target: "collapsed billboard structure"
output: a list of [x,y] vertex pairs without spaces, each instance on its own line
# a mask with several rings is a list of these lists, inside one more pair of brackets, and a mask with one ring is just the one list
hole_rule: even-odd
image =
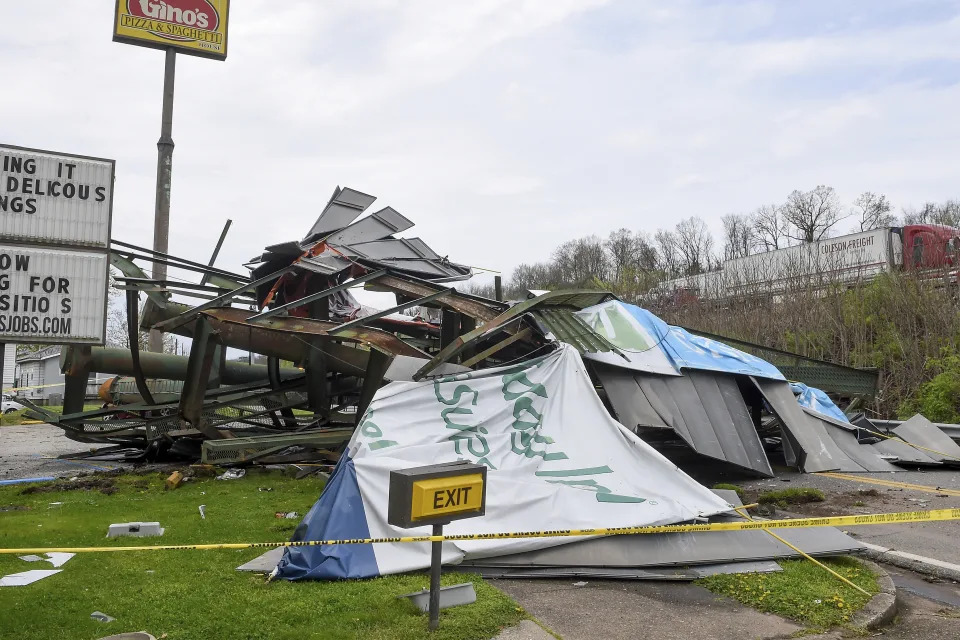
[[[664,524],[707,519],[718,521],[742,518],[735,495],[717,495],[696,481],[715,472],[770,478],[779,464],[805,471],[887,471],[902,466],[960,463],[960,447],[920,416],[885,434],[862,416],[851,421],[818,388],[790,382],[771,362],[718,340],[675,327],[603,290],[543,291],[512,302],[473,295],[457,288],[473,271],[436,252],[420,239],[401,237],[414,223],[389,206],[363,217],[376,198],[339,186],[304,239],[268,246],[249,263],[246,276],[213,267],[216,255],[205,265],[117,241],[111,243],[111,264],[118,270],[117,287],[126,292],[128,349],[74,345],[60,355],[66,382],[63,415],[32,407],[37,417],[61,427],[73,440],[113,446],[113,455],[140,457],[179,455],[221,465],[312,461],[336,465],[323,495],[297,529],[294,539],[350,539],[395,535],[386,521],[386,477],[392,469],[462,459],[488,466],[488,514],[469,529],[489,532],[525,528],[530,518],[546,529]],[[444,559],[492,576],[579,576],[688,579],[720,571],[775,571],[775,559],[806,552],[826,555],[859,550],[861,545],[835,529],[782,532],[789,545],[760,531],[564,540],[507,540],[444,544]],[[419,546],[335,545],[274,550],[258,562],[284,579],[366,577],[422,568],[428,555]],[[150,329],[191,339],[189,357],[139,352],[139,333]],[[103,409],[82,411],[87,381],[93,372],[115,375],[101,390]],[[381,311],[362,305],[350,291],[357,287],[394,294],[397,304]],[[150,262],[200,274],[199,282],[147,277]],[[792,362],[790,372],[816,371],[820,380],[833,364]],[[226,359],[229,348],[252,354],[247,363]]]
[[[921,450],[903,442],[932,437],[933,424],[903,430],[903,438],[877,437],[878,428],[850,423],[830,402],[791,387],[776,366],[746,352],[667,324],[652,314],[603,291],[571,290],[548,292],[511,303],[465,293],[455,286],[472,277],[472,269],[439,254],[418,238],[400,237],[415,224],[390,206],[365,216],[375,197],[339,186],[304,239],[268,246],[248,264],[249,274],[242,275],[113,240],[110,263],[122,274],[115,281],[126,294],[130,349],[72,346],[63,351],[60,362],[66,377],[64,415],[33,409],[42,419],[59,426],[74,440],[136,449],[154,454],[174,453],[222,464],[318,459],[335,463],[381,387],[391,382],[416,381],[510,365],[572,348],[583,361],[595,391],[611,416],[640,438],[692,471],[710,463],[747,475],[772,476],[771,459],[805,471],[886,471],[892,463],[917,464]],[[192,341],[189,357],[138,352],[138,332],[150,329],[187,337]],[[103,409],[82,412],[87,379],[94,372],[117,375],[102,391]],[[395,294],[397,305],[381,311],[360,305],[350,289],[358,287]],[[145,271],[154,262],[200,274],[200,282],[149,279]],[[226,360],[228,348],[264,356],[265,365]],[[924,465],[960,460],[960,447],[938,458],[925,455]],[[195,306],[182,303],[185,297],[204,300]],[[145,295],[142,313],[137,301]]]

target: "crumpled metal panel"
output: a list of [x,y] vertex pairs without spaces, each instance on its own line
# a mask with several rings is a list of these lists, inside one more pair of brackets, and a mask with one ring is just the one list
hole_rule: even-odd
[[[462,563],[461,567],[634,567],[646,568],[766,560],[799,557],[798,553],[762,530],[745,530],[609,536],[573,542],[539,550],[471,561]],[[813,556],[840,555],[864,550],[861,543],[832,526],[802,529],[770,529],[775,533],[806,553]],[[739,518],[711,518],[711,521],[731,521]]]
[[666,427],[672,429],[697,453],[732,464],[764,476],[772,477],[773,473],[755,426],[734,376],[702,371],[686,371],[683,376],[659,376],[609,367],[596,366],[595,370],[620,421],[628,428],[642,434],[644,427]]
[[377,198],[349,188],[343,188],[337,187],[323,211],[305,237],[305,240],[312,239],[348,226],[370,206]]
[[[620,580],[691,581],[714,575],[750,573],[771,573],[783,571],[777,561],[756,561],[710,564],[696,566],[643,568],[639,567],[495,567],[473,565],[470,570],[488,579],[561,578],[613,579]],[[244,569],[244,565],[237,570],[255,570]]]
[[861,467],[860,471],[879,472],[897,471],[899,469],[888,461],[883,459],[880,455],[887,455],[876,449],[873,444],[861,444],[857,438],[858,426],[848,423],[843,423],[812,411],[806,408],[802,408],[808,420],[821,422],[826,433],[843,453],[853,462]]
[[798,403],[787,382],[755,378],[750,378],[762,394],[781,424],[783,439],[789,441],[789,447],[796,459],[796,466],[802,471],[810,473],[825,471],[864,471],[861,467],[851,460],[843,452],[826,432],[826,427],[819,421],[809,419]]
[[330,235],[325,240],[328,244],[347,245],[377,240],[385,238],[413,227],[414,223],[403,216],[391,207],[387,207]]
[[917,414],[899,426],[892,429],[894,433],[908,443],[922,447],[921,452],[936,461],[955,465],[960,464],[960,446],[922,415]]
[[348,260],[338,256],[332,252],[327,252],[321,255],[310,257],[303,257],[297,262],[297,266],[305,270],[326,275],[334,275],[351,267],[352,263]]

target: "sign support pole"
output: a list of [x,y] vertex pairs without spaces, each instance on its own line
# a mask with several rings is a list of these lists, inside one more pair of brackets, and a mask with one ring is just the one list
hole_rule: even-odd
[[[431,567],[430,576],[429,611],[429,629],[433,631],[437,630],[439,625],[439,608],[440,586],[442,551],[442,542],[436,541],[431,543],[432,547]],[[433,524],[433,536],[439,536],[443,535],[443,524]]]
[[[172,162],[174,143],[172,136],[172,123],[174,96],[176,53],[175,48],[167,47],[165,53],[161,132],[157,145],[158,151],[153,248],[155,252],[168,253],[169,237],[169,217],[171,196]],[[163,334],[151,329],[149,337],[149,351],[157,353],[163,352]],[[166,280],[167,266],[159,263],[153,263],[153,279]]]

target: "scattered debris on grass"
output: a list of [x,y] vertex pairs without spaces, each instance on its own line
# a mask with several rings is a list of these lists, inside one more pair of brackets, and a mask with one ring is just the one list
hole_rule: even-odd
[[116,523],[109,526],[107,537],[111,538],[124,536],[143,537],[162,536],[164,531],[159,522],[130,522],[126,523]]
[[244,477],[246,473],[245,469],[241,468],[234,468],[228,470],[222,474],[215,477],[218,480],[231,480],[238,479]]
[[106,495],[111,495],[116,492],[115,478],[99,474],[93,474],[88,476],[79,477],[30,486],[21,490],[19,495],[30,495],[35,494],[82,490],[89,491],[97,490]]
[[95,620],[107,623],[112,622],[117,619],[102,612],[98,611],[94,611],[90,617]]
[[166,478],[165,482],[165,486],[168,490],[177,488],[184,482],[185,478],[183,473],[179,471],[175,471]]

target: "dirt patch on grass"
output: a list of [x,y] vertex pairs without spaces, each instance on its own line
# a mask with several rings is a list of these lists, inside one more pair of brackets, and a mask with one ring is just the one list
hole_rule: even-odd
[[0,505],[0,512],[19,511],[27,511],[31,509],[30,507],[23,505]]
[[98,476],[95,475],[78,478],[73,480],[63,480],[47,483],[34,485],[21,490],[20,495],[27,495],[47,493],[84,490],[89,491],[97,490],[106,495],[111,495],[117,491],[114,479],[110,477]]
[[874,489],[856,490],[833,494],[827,494],[825,501],[795,505],[790,507],[791,510],[805,515],[816,516],[822,516],[864,513],[869,513],[888,510],[888,504],[898,501],[896,497],[885,492]]

